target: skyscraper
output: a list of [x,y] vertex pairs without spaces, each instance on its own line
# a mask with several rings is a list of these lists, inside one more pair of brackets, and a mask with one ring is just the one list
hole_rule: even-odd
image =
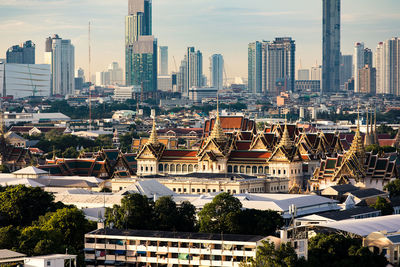
[[392,94],[400,97],[400,38],[396,37],[383,42],[378,44],[376,55],[376,61],[375,65],[377,70],[377,94]]
[[359,70],[359,76],[358,74],[359,82],[358,80],[359,89],[359,93],[370,94],[375,95],[376,93],[376,69],[371,66],[372,65],[366,64],[364,67]]
[[13,46],[8,49],[6,53],[6,63],[27,64],[35,64],[35,45],[32,41],[28,40],[22,44]]
[[45,56],[45,63],[51,65],[51,76],[52,80],[51,89],[52,95],[64,95],[72,94],[75,88],[74,81],[75,58],[74,57],[74,47],[71,43],[71,40],[66,40],[61,38],[56,34],[46,39]]
[[353,56],[351,55],[341,55],[340,72],[340,83],[341,89],[345,89],[344,88],[345,83],[349,81],[352,77],[353,67]]
[[354,59],[353,65],[354,71],[353,69],[354,79],[354,92],[357,93],[359,92],[359,70],[364,67],[364,43],[362,43],[356,42],[354,48],[354,52],[353,61]]
[[159,71],[158,75],[161,76],[166,76],[169,74],[168,69],[168,46],[160,46],[158,49],[158,56],[159,62],[158,71]]
[[262,42],[256,41],[257,42],[250,43],[248,46],[248,88],[249,92],[254,93],[261,93],[262,91]]
[[152,0],[128,0],[128,15],[125,20],[125,37],[126,83],[128,86],[133,85],[143,85],[144,91],[148,92],[157,90],[157,41],[152,34]]
[[280,91],[294,91],[295,79],[295,41],[288,37],[283,37],[281,38],[277,38],[273,41],[266,41],[250,43],[249,45],[248,54],[249,82],[249,91],[256,93],[260,93],[278,95]]
[[311,80],[316,80],[320,81],[320,88],[321,90],[322,82],[322,66],[320,65],[316,65],[311,68]]
[[371,49],[367,48],[365,48],[364,51],[364,65],[368,65],[372,67],[373,63],[373,53]]
[[183,88],[183,94],[188,95],[190,87],[199,87],[199,88],[203,86],[203,59],[202,54],[199,49],[196,52],[195,47],[188,47],[187,52],[184,59],[182,63],[186,64],[186,66],[182,68],[182,65],[181,67],[184,72],[184,76],[182,80],[184,81]]
[[211,83],[210,85],[218,90],[222,90],[223,88],[223,73],[224,63],[223,56],[220,54],[215,54],[210,57],[210,75]]
[[341,8],[341,0],[323,0],[323,50],[322,83],[322,89],[324,93],[335,92],[339,90],[340,86],[340,42]]

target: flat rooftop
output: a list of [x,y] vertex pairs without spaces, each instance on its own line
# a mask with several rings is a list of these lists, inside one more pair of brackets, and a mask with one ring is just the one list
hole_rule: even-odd
[[135,237],[165,238],[176,239],[189,239],[202,240],[225,241],[255,242],[260,241],[266,237],[254,235],[244,235],[224,234],[202,233],[176,232],[159,231],[147,230],[128,230],[110,229],[106,229],[98,229],[93,231],[87,234],[98,235],[120,236]]

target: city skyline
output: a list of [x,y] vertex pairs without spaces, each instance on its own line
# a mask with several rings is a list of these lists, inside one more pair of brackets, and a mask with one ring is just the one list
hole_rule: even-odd
[[[236,76],[247,77],[247,44],[256,40],[272,40],[276,37],[289,36],[296,40],[297,48],[296,59],[302,58],[303,68],[309,68],[317,63],[322,64],[322,0],[309,0],[300,4],[293,0],[272,4],[257,0],[252,1],[250,6],[240,1],[214,1],[206,0],[201,2],[172,0],[168,1],[154,0],[153,5],[153,34],[157,36],[159,45],[169,46],[169,70],[175,71],[173,56],[178,65],[187,46],[197,46],[207,58],[212,54],[217,53],[224,54],[227,76],[231,78]],[[123,49],[116,49],[116,47],[124,48],[124,20],[128,5],[126,0],[120,0],[110,3],[106,1],[86,1],[67,0],[51,1],[43,0],[19,1],[11,0],[0,3],[0,13],[2,23],[0,32],[9,38],[0,40],[0,58],[4,58],[6,50],[13,44],[31,40],[36,44],[36,55],[37,63],[43,63],[44,40],[47,36],[57,33],[72,41],[76,48],[76,67],[83,67],[87,73],[87,21],[92,21],[92,73],[103,70],[110,62],[116,61],[123,65],[124,59]],[[342,54],[352,54],[354,42],[363,42],[374,51],[378,43],[396,35],[399,25],[400,9],[395,0],[385,0],[378,3],[371,0],[355,0],[342,2]]]

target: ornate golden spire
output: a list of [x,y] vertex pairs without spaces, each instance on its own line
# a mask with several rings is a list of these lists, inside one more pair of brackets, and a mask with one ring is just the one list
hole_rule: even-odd
[[224,141],[226,140],[226,136],[221,126],[219,114],[219,98],[217,93],[217,113],[214,125],[212,130],[210,134],[210,138],[212,139],[216,139],[218,141]]
[[154,116],[152,129],[149,139],[148,144],[158,145],[159,143],[159,142],[156,129],[156,119]]
[[287,125],[287,121],[286,114],[285,115],[285,121],[284,130],[280,141],[279,146],[283,147],[287,149],[290,149],[293,145],[293,143],[291,139],[290,138]]
[[361,166],[363,166],[363,159],[365,156],[365,150],[362,137],[360,131],[359,110],[359,106],[358,104],[357,114],[358,112],[357,125],[357,129],[351,145],[350,149],[348,153],[348,157],[350,157],[354,155],[358,159]]

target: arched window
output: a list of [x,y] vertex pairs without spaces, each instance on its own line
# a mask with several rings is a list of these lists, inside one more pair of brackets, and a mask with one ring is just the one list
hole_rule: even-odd
[[276,174],[276,170],[274,168],[273,170],[273,174]]
[[269,168],[267,165],[264,169],[264,174],[268,174],[269,172]]
[[148,172],[148,166],[146,166],[145,169],[146,172]]
[[176,172],[181,172],[182,170],[181,165],[179,164],[177,164],[176,168]]
[[281,170],[279,168],[278,173],[279,176],[281,174]]
[[168,172],[169,170],[169,165],[167,164],[165,164],[164,167],[165,172]]
[[263,167],[261,166],[259,167],[258,168],[258,173],[261,174],[263,173]]
[[175,164],[171,164],[170,166],[170,170],[171,172],[175,172]]
[[193,166],[194,165],[190,164],[188,166],[188,172],[193,172]]
[[283,170],[283,174],[286,174],[286,170]]
[[238,173],[238,166],[234,166],[234,173]]
[[254,166],[252,168],[252,174],[257,174],[257,168],[258,167]]
[[228,173],[232,173],[232,166],[230,165],[228,165]]
[[163,169],[163,164],[159,164],[158,172],[159,170],[159,172],[163,172],[164,168]]
[[250,166],[246,166],[246,174],[250,174],[251,172],[251,167]]
[[194,166],[194,171],[197,171],[198,169],[198,165],[196,163]]
[[182,169],[183,172],[187,172],[187,165],[185,164],[183,164]]
[[240,166],[240,173],[244,174],[245,172],[245,167],[244,166]]

